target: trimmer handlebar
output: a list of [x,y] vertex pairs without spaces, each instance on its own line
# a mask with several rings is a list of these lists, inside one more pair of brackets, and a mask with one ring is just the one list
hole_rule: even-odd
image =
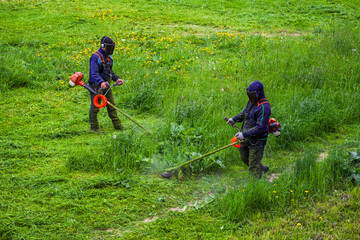
[[111,87],[110,88],[117,85],[117,83],[115,83],[110,86],[110,85],[107,81],[105,84],[108,88]]
[[113,86],[117,86],[119,84],[115,83],[114,84],[110,86],[110,85],[107,81],[105,84],[108,88],[104,95],[105,97],[106,95]]
[[[231,126],[236,127],[234,128],[238,129],[239,132],[241,132],[241,129],[237,126],[234,124],[228,124]],[[227,122],[228,122],[230,118],[227,116],[223,119]]]

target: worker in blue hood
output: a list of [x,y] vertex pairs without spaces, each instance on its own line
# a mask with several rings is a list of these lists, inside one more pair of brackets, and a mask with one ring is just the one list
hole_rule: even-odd
[[[103,90],[107,93],[106,97],[108,101],[113,105],[115,105],[115,102],[112,91],[109,87],[111,82],[114,81],[119,85],[123,85],[123,80],[116,75],[112,69],[113,67],[113,60],[112,55],[114,51],[115,45],[114,41],[110,37],[104,36],[101,40],[101,46],[98,51],[92,54],[90,60],[89,85],[96,91],[100,94],[103,94]],[[91,102],[90,106],[89,115],[90,129],[96,132],[100,132],[99,127],[97,116],[99,109],[94,105],[93,100],[96,94],[90,93],[90,98]],[[123,127],[119,118],[117,114],[116,109],[109,105],[106,105],[108,115],[112,121],[113,125],[116,130],[122,130]]]
[[270,168],[261,163],[266,143],[269,130],[268,127],[269,120],[271,113],[271,107],[265,96],[263,84],[259,81],[253,81],[246,90],[247,95],[249,100],[244,110],[234,117],[229,119],[227,123],[232,126],[237,122],[244,122],[240,132],[236,134],[237,139],[244,141],[239,148],[242,161],[248,166],[251,175],[261,178],[262,174],[267,172]]

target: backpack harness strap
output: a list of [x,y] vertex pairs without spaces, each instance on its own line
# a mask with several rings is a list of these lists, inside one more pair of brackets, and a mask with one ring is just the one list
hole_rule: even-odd
[[[103,63],[104,64],[105,64],[105,60],[102,54],[98,51],[97,51],[93,54],[96,54],[101,60],[100,64],[99,62],[100,66],[101,68]],[[109,57],[106,58],[107,62],[111,61],[109,59]]]
[[266,98],[262,98],[264,99],[260,99],[257,103],[257,106],[261,106],[263,104],[268,103],[270,106],[270,104],[267,100]]

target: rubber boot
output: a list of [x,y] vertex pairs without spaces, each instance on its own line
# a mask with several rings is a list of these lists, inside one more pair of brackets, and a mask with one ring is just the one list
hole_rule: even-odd
[[115,126],[114,124],[114,129],[117,130],[124,130],[124,127],[122,125],[118,126]]
[[97,132],[95,131],[99,131],[99,126],[97,118],[97,114],[99,110],[95,108],[90,108],[89,114],[89,118],[90,128],[91,130]]
[[[115,130],[122,130],[124,129],[119,118],[117,114],[117,110],[108,104],[106,107],[107,107],[108,116],[109,116],[112,121],[113,125]],[[112,104],[115,106],[115,103],[112,91],[110,89],[107,95],[107,100]]]
[[124,129],[121,123],[121,121],[117,115],[117,113],[115,109],[111,107],[109,108],[108,109],[108,115],[112,121],[113,125],[115,130],[122,130]]
[[261,166],[260,167],[262,172],[264,173],[268,172],[269,168],[269,166],[261,164]]

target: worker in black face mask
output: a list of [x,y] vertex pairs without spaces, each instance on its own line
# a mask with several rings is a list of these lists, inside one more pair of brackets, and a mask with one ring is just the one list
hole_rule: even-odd
[[[119,85],[123,85],[123,80],[118,77],[112,70],[113,64],[113,60],[111,55],[113,54],[115,47],[115,43],[110,37],[104,36],[101,40],[101,45],[100,49],[91,56],[90,61],[90,65],[89,84],[93,89],[101,94],[103,90],[107,91],[106,97],[109,102],[115,105],[115,103],[111,89],[107,90],[110,85],[110,81],[115,81]],[[99,112],[99,108],[95,107],[93,100],[95,96],[93,93],[90,93],[91,104],[89,114],[90,130],[98,132],[99,130],[99,126],[97,118],[97,113]],[[120,120],[115,109],[109,105],[106,105],[108,113],[108,115],[112,121],[113,125],[116,130],[122,130],[123,128]]]
[[261,163],[265,146],[267,141],[268,132],[268,124],[271,113],[271,107],[265,96],[263,85],[260,81],[253,81],[246,90],[249,100],[244,110],[234,117],[229,119],[227,123],[233,125],[237,122],[243,122],[242,131],[236,134],[237,139],[244,141],[239,148],[242,161],[249,166],[249,170],[251,175],[261,178],[262,174],[267,172],[270,168]]

